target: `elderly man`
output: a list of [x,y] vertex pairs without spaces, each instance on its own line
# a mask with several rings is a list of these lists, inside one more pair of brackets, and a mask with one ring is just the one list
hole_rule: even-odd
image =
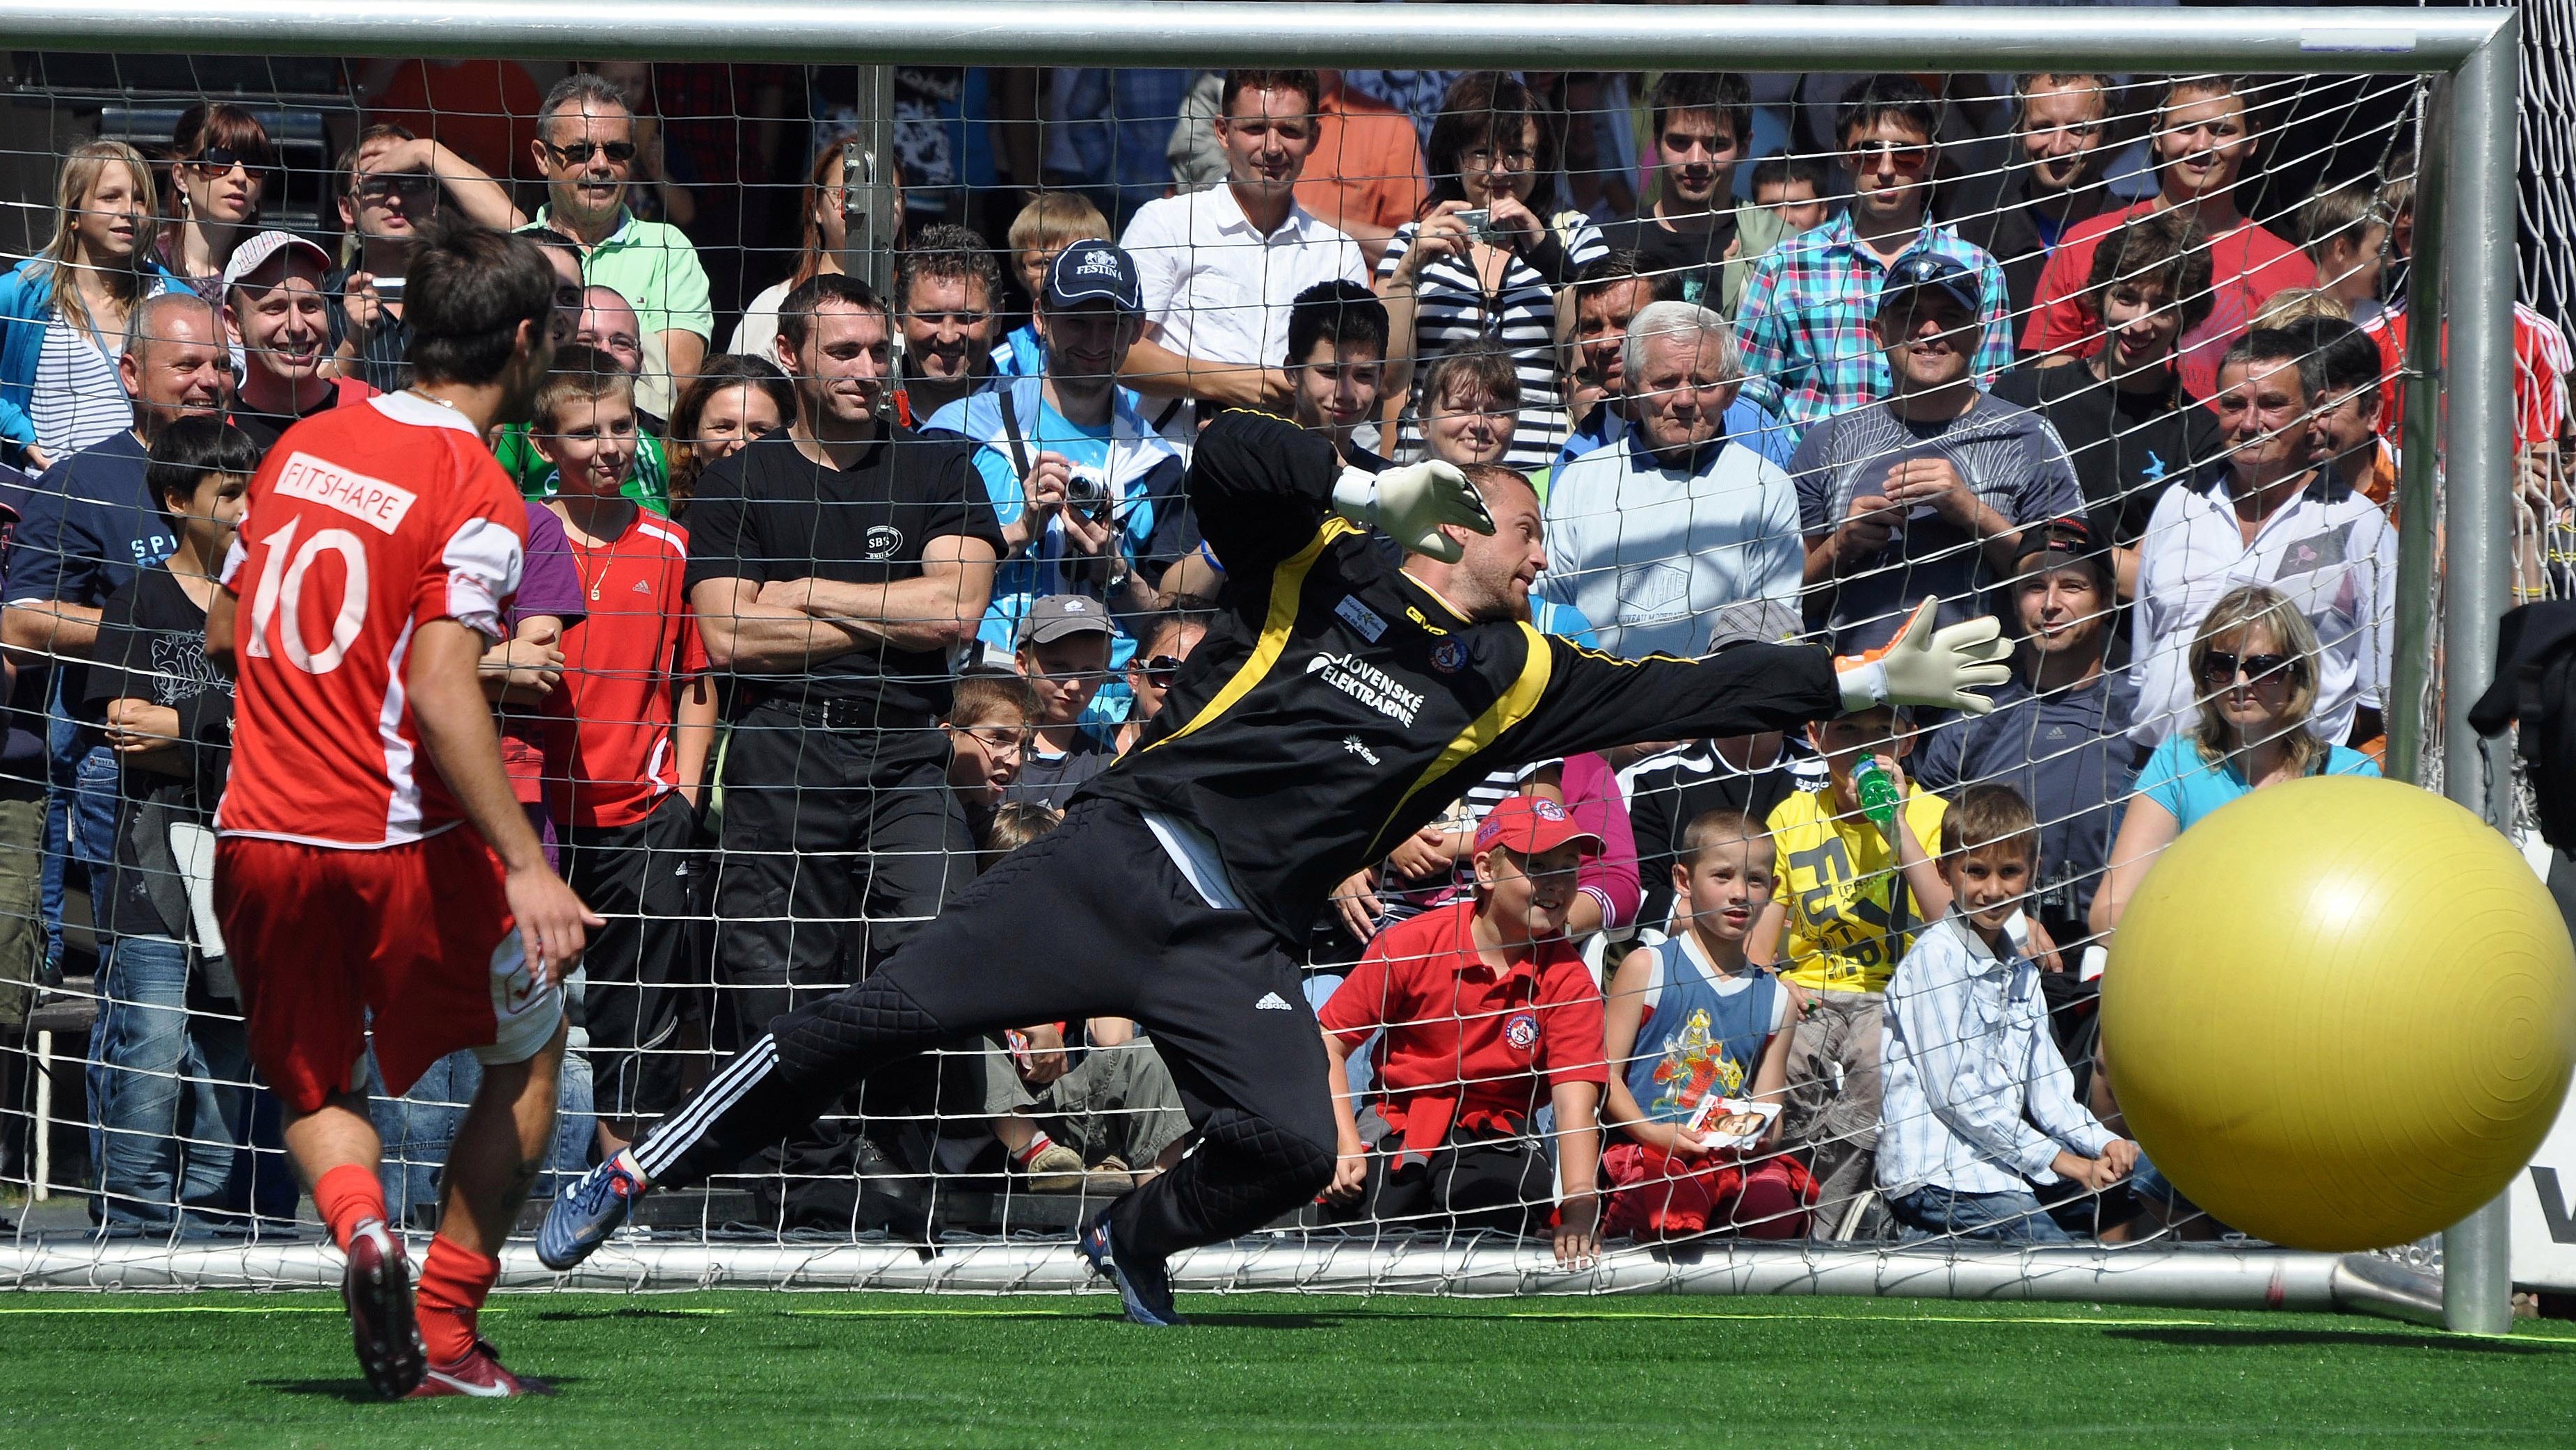
[[[1630,325],[1637,314],[1656,299],[1654,279],[1645,274],[1645,260],[1635,252],[1615,251],[1579,270],[1574,286],[1576,321],[1573,337],[1573,379],[1568,391],[1570,406],[1581,415],[1558,454],[1556,468],[1629,435],[1623,354]],[[1760,407],[1739,394],[1725,411],[1721,425],[1727,435],[1784,467],[1795,446],[1795,434],[1776,424]]]
[[24,494],[5,569],[5,609],[0,609],[0,642],[19,671],[59,665],[48,726],[48,770],[56,793],[48,810],[43,896],[49,943],[58,953],[66,858],[94,867],[106,865],[112,849],[119,769],[115,754],[99,740],[87,702],[86,665],[108,595],[176,548],[176,534],[147,485],[149,443],[174,419],[222,411],[231,395],[231,360],[221,319],[195,292],[174,290],[138,304],[130,319],[117,371],[134,407],[134,426],[56,463]]
[[1985,250],[2002,265],[2006,288],[2016,310],[2029,308],[2050,254],[2071,229],[2104,211],[2114,201],[2103,179],[2115,148],[2109,145],[2114,81],[2101,73],[2039,73],[2016,78],[2016,121],[2006,165],[1966,178],[1956,192],[1940,199],[1960,238]]
[[1552,561],[1541,584],[1547,598],[1574,606],[1595,626],[1604,648],[1631,657],[1657,651],[1687,658],[1707,639],[1716,611],[1749,597],[1795,600],[1801,582],[1797,499],[1786,471],[1728,433],[1724,420],[1743,383],[1743,367],[1726,321],[1711,309],[1678,302],[1656,302],[1635,314],[1622,349],[1622,371],[1634,432],[1559,469],[1544,508]]
[[1888,642],[1923,598],[1938,595],[1945,623],[1974,616],[1984,590],[2011,573],[2025,524],[2079,514],[2085,505],[2073,468],[2054,430],[2037,414],[1980,390],[1971,374],[1982,328],[1983,285],[1978,270],[1935,250],[1907,257],[1890,270],[1875,309],[1874,331],[1894,385],[1889,397],[1820,422],[1807,431],[1791,464],[1804,531],[1810,620],[1831,625],[1837,649],[1856,653]]
[[567,237],[579,247],[585,281],[613,288],[633,305],[642,325],[643,367],[638,379],[637,404],[643,411],[667,418],[678,392],[704,359],[713,327],[707,279],[692,242],[674,226],[638,219],[626,204],[636,162],[635,121],[619,88],[596,75],[574,74],[557,84],[545,97],[531,154],[546,181],[548,198],[532,225]]
[[1285,408],[1292,387],[1282,364],[1293,299],[1316,283],[1341,278],[1365,284],[1369,277],[1361,248],[1346,234],[1318,220],[1299,203],[1294,191],[1315,143],[1319,78],[1312,70],[1237,70],[1226,76],[1215,130],[1229,169],[1225,185],[1148,202],[1136,212],[1120,242],[1139,273],[1147,320],[1144,334],[1129,351],[1120,380],[1148,398],[1187,397],[1213,403]]

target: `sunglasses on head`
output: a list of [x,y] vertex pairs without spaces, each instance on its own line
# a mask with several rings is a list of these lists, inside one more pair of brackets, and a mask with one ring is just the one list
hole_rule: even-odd
[[2240,654],[2213,650],[2207,655],[2202,668],[2202,680],[2205,687],[2216,688],[2231,685],[2241,671],[2250,682],[2263,683],[2282,676],[2294,661],[2294,657],[2284,653]]
[[604,154],[610,162],[623,164],[632,160],[636,153],[636,146],[630,141],[583,141],[567,145],[543,143],[559,165],[570,166],[586,164],[594,153]]

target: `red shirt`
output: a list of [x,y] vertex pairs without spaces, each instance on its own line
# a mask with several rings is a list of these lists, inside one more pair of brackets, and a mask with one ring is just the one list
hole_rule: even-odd
[[222,582],[238,599],[233,763],[216,821],[219,832],[340,848],[377,848],[414,841],[454,825],[462,816],[422,750],[402,671],[414,632],[424,622],[451,618],[497,640],[500,612],[519,587],[525,539],[525,507],[514,485],[461,414],[407,391],[328,411],[295,425],[269,453],[250,485]]
[[1549,942],[1499,975],[1480,960],[1470,932],[1475,903],[1461,900],[1383,930],[1318,1015],[1323,1027],[1354,1049],[1374,1031],[1384,1030],[1375,1056],[1378,1080],[1386,1090],[1378,1110],[1413,1148],[1437,1145],[1450,1122],[1471,1129],[1519,1131],[1548,1088],[1565,1083],[1606,1084],[1602,996],[1574,945],[1566,941]]
[[[2558,438],[2569,410],[2568,374],[2576,369],[2565,334],[2549,318],[2517,302],[2513,314],[2513,351],[2516,442],[2523,446]],[[2406,314],[2402,303],[2393,305],[2364,326],[2379,344],[2383,363],[2382,404],[2379,432],[2390,439],[2400,438],[2403,424],[2402,368],[2407,335]]]
[[564,719],[555,728],[570,733],[567,777],[549,780],[549,808],[555,820],[579,828],[617,827],[641,821],[677,782],[674,757],[675,681],[705,672],[708,663],[684,590],[688,538],[682,526],[639,510],[621,536],[601,546],[587,545],[568,531],[566,536],[582,578],[586,612],[564,634]]
[[[2248,222],[2211,242],[2213,303],[2209,316],[2183,339],[2182,382],[2192,396],[2205,399],[2215,396],[2218,364],[2226,348],[2249,329],[2263,302],[2285,288],[2315,286],[2315,265],[2304,253],[2258,225]],[[2102,324],[2085,294],[2100,241],[2132,218],[2153,212],[2153,199],[2117,211],[2101,213],[2071,227],[2051,255],[2031,299],[2031,314],[2021,342],[2024,351],[2090,356],[2102,347]]]

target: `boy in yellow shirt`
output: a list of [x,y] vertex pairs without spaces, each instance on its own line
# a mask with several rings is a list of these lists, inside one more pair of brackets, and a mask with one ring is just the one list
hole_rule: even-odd
[[[1774,899],[1745,942],[1749,959],[1777,961],[1782,979],[1805,1007],[1791,1040],[1783,1128],[1788,1141],[1807,1144],[1820,1191],[1818,1236],[1841,1237],[1850,1203],[1872,1183],[1880,1102],[1880,1066],[1885,987],[1916,932],[1947,912],[1951,896],[1928,846],[1937,840],[1946,803],[1908,783],[1901,766],[1912,747],[1911,719],[1903,710],[1880,706],[1809,726],[1810,737],[1828,767],[1826,784],[1795,793],[1775,807],[1767,822],[1776,856]],[[1863,813],[1855,772],[1871,758],[1899,789],[1903,803],[1885,830]]]

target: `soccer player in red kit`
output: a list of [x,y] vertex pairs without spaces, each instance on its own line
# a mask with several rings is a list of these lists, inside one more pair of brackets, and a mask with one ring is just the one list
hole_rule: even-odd
[[[248,1018],[252,1057],[287,1109],[286,1143],[348,1260],[343,1287],[363,1371],[380,1394],[513,1395],[543,1388],[512,1376],[476,1332],[477,1311],[498,1274],[497,1252],[550,1144],[564,1031],[559,985],[597,921],[553,872],[507,781],[477,666],[521,577],[526,508],[482,441],[496,423],[521,419],[550,362],[554,271],[532,241],[454,225],[432,236],[413,261],[406,304],[415,386],[291,426],[255,476],[208,621],[208,657],[238,676],[232,773],[217,815],[216,905]],[[472,1047],[485,1069],[442,1172],[442,1219],[422,1269],[417,1320],[402,1243],[389,1229],[378,1172],[381,1149],[359,1083],[369,1032],[386,1089],[399,1095],[441,1056]]]

